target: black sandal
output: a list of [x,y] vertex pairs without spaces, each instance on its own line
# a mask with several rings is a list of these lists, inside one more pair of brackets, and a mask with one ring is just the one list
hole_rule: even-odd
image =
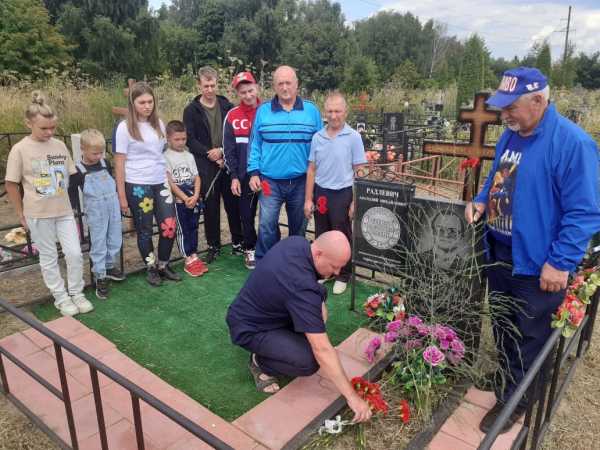
[[[256,387],[258,391],[267,394],[273,394],[279,391],[279,387],[272,392],[264,391],[268,386],[278,385],[278,381],[276,377],[270,376],[264,373],[260,368],[254,361],[254,354],[251,354],[250,359],[248,365],[249,370],[254,380]],[[261,379],[261,375],[265,375],[268,377],[265,379]]]

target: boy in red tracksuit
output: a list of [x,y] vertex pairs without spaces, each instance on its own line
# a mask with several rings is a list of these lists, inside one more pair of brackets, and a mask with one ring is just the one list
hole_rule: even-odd
[[249,187],[249,176],[247,172],[247,149],[256,110],[260,102],[258,98],[258,88],[254,76],[249,72],[242,72],[233,77],[232,85],[241,103],[229,111],[225,118],[223,132],[223,146],[226,165],[231,177],[231,190],[234,195],[240,197],[240,213],[244,240],[243,244],[245,256],[245,266],[249,269],[255,269],[255,262],[254,251],[257,239],[255,220],[258,198]]

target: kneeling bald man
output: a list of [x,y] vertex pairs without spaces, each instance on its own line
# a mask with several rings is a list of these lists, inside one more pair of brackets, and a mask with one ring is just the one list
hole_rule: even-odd
[[275,393],[279,388],[276,376],[309,376],[321,368],[325,376],[332,381],[347,401],[354,414],[354,422],[367,421],[371,416],[370,407],[354,391],[342,367],[336,351],[330,342],[326,332],[327,309],[325,303],[327,295],[326,288],[318,283],[318,279],[338,275],[351,256],[350,244],[344,234],[339,231],[330,231],[321,235],[312,244],[303,237],[293,236],[279,242],[268,252],[250,276],[229,309],[226,318],[233,343],[251,352],[249,367],[258,389],[266,393]]

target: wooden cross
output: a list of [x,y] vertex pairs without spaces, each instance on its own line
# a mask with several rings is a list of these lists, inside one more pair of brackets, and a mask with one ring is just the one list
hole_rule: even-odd
[[[423,146],[423,153],[428,154],[472,158],[478,158],[481,160],[493,160],[495,153],[495,146],[485,144],[485,135],[489,124],[500,125],[502,124],[499,111],[488,110],[485,102],[491,94],[488,93],[476,93],[474,99],[474,105],[473,109],[460,109],[458,121],[461,123],[470,123],[470,138],[468,144],[434,141],[424,141]],[[465,182],[462,196],[464,200],[470,200],[474,193],[472,190],[476,190],[479,185],[481,173],[481,163],[478,166],[473,169],[473,182],[476,189],[473,189],[466,184],[471,182],[465,172]]]
[[434,141],[424,141],[423,146],[423,153],[430,154],[471,158],[477,158],[487,160],[494,159],[495,146],[485,144],[485,136],[488,125],[492,124],[497,125],[501,125],[500,112],[487,109],[485,102],[490,94],[488,93],[476,93],[474,99],[474,105],[473,109],[461,109],[459,115],[458,121],[461,123],[471,123],[469,143],[458,143]]
[[[128,112],[128,108],[126,106],[125,108],[121,107],[112,107],[112,114],[118,117],[126,118]],[[124,96],[127,98],[129,97],[129,92],[132,86],[136,81],[135,79],[128,79],[128,88],[125,88],[123,91]]]

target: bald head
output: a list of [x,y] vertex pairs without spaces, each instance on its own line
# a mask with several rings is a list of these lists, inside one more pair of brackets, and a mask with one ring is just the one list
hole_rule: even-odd
[[292,67],[283,65],[277,68],[273,74],[273,88],[276,93],[280,103],[286,110],[291,110],[296,100],[298,89],[298,81],[295,70]]
[[283,65],[277,68],[273,73],[273,79],[274,83],[281,77],[291,77],[297,81],[297,76],[295,71],[291,66]]
[[339,231],[329,231],[320,235],[311,245],[311,249],[315,266],[320,275],[326,278],[339,274],[340,270],[344,267],[351,257],[351,250],[349,241],[343,233]]

